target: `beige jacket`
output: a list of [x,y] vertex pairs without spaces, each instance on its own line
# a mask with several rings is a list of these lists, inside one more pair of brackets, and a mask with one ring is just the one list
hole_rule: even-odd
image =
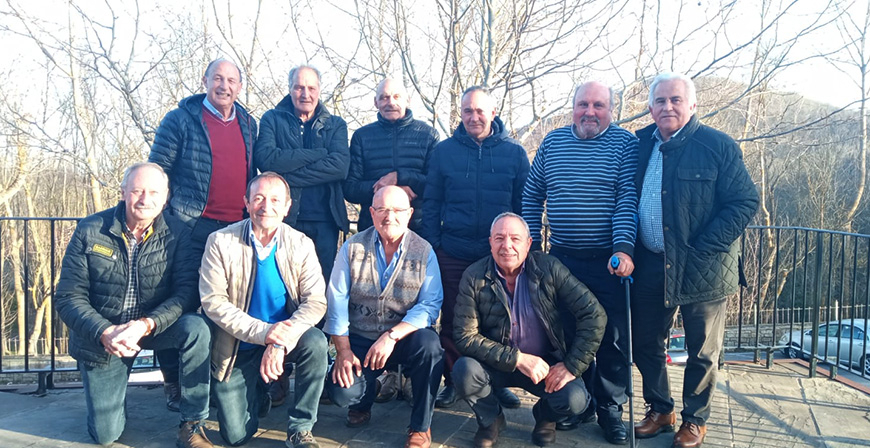
[[[203,311],[217,326],[213,338],[211,369],[213,377],[220,382],[228,379],[236,358],[239,341],[262,345],[272,324],[254,318],[248,314],[252,286],[255,251],[250,236],[250,220],[246,219],[211,234],[207,240],[201,266],[199,287]],[[282,223],[278,230],[278,241],[276,251],[276,260],[290,299],[286,306],[292,326],[294,344],[285,348],[289,353],[302,334],[321,320],[326,313],[325,285],[313,242],[300,232]]]

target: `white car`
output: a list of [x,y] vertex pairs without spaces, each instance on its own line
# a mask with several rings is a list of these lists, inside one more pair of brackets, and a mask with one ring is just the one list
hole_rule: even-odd
[[[838,358],[840,363],[851,368],[862,369],[865,375],[870,375],[870,337],[864,331],[867,326],[865,319],[844,319],[839,321],[833,321],[819,325],[818,342],[818,354],[822,359],[831,360]],[[780,339],[779,344],[785,346],[782,352],[791,358],[808,358],[811,354],[813,332],[810,328],[802,331],[798,330],[786,334]]]
[[685,336],[682,330],[674,330],[670,336],[668,343],[667,351],[666,355],[668,364],[674,363],[679,364],[685,364],[688,358],[685,343]]

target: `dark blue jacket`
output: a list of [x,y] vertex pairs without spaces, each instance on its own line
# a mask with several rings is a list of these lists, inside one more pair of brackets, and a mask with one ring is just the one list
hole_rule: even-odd
[[461,123],[452,136],[437,145],[430,158],[423,212],[423,225],[420,233],[436,249],[442,249],[450,256],[465,260],[478,260],[490,253],[488,241],[492,220],[499,214],[506,211],[521,213],[521,195],[529,172],[530,164],[525,150],[516,140],[509,138],[503,122],[497,116],[492,123],[493,133],[479,145],[468,135]]
[[[169,210],[186,224],[192,228],[203,212],[207,202],[212,174],[212,154],[208,131],[202,113],[204,94],[198,94],[186,98],[179,102],[179,107],[167,113],[157,130],[148,160],[161,166],[170,179],[170,196],[168,206]],[[235,103],[235,109],[245,146],[248,167],[247,176],[248,181],[253,177],[254,169],[252,155],[257,135],[257,123],[240,104]]]
[[361,205],[358,228],[359,232],[373,225],[369,210],[374,196],[372,188],[381,177],[391,172],[396,171],[398,185],[410,187],[417,196],[410,204],[415,209],[409,225],[412,230],[419,230],[422,222],[423,200],[426,182],[427,162],[439,139],[437,131],[423,122],[413,118],[413,114],[409,108],[404,117],[394,122],[388,121],[378,114],[378,120],[355,131],[352,137],[350,147],[351,161],[347,179],[344,185],[344,194],[347,201]]
[[261,171],[273,171],[282,175],[291,187],[291,208],[285,222],[291,226],[295,225],[299,212],[303,188],[318,185],[326,184],[329,190],[329,203],[322,205],[328,208],[337,226],[347,233],[349,227],[342,186],[347,175],[350,158],[348,148],[347,125],[343,119],[330,114],[322,103],[318,103],[312,119],[313,145],[309,148],[303,147],[303,122],[296,116],[291,97],[288,95],[273,109],[266,112],[261,119],[261,130],[254,152],[254,165]]

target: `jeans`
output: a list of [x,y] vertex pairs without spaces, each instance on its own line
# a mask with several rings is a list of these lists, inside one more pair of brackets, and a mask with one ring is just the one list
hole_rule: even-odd
[[[180,412],[182,421],[200,421],[206,419],[209,413],[210,350],[211,338],[210,329],[203,316],[196,314],[183,314],[177,321],[161,332],[144,338],[139,342],[142,348],[155,350],[166,349],[177,349],[180,355],[180,377],[181,395]],[[106,366],[91,366],[79,362],[87,406],[87,420],[88,432],[98,444],[107,445],[118,439],[124,430],[126,419],[126,390],[128,378],[135,358],[120,358],[112,356]]]
[[[225,381],[213,383],[218,412],[219,431],[224,440],[231,446],[246,444],[258,429],[261,398],[267,394],[267,387],[260,378],[259,368],[265,347],[258,347],[247,350],[239,350],[229,377]],[[297,345],[286,357],[296,364],[293,400],[288,411],[288,435],[303,431],[311,431],[317,419],[317,411],[327,369],[327,341],[325,336],[318,328],[309,328],[300,338]]]
[[[655,254],[640,246],[635,249],[636,268],[635,279],[632,289],[632,312],[634,360],[642,376],[644,400],[654,411],[665,414],[674,411],[674,401],[671,396],[666,364],[666,343],[675,320],[677,309],[664,307],[664,259],[662,254]],[[718,367],[719,354],[723,346],[725,309],[726,299],[683,305],[679,307],[682,314],[688,355],[684,375],[682,420],[703,426],[709,418]]]
[[[376,369],[363,368],[363,377],[355,377],[353,386],[345,389],[329,380],[327,390],[331,400],[340,407],[345,407],[364,412],[370,411],[376,396],[376,378],[386,369],[395,370],[400,363],[405,369],[403,373],[411,379],[413,398],[411,417],[409,426],[412,431],[424,432],[430,429],[435,399],[441,379],[443,367],[443,352],[436,333],[432,328],[425,328],[413,332],[396,343],[394,350],[386,362],[385,369]],[[362,363],[366,354],[375,341],[370,340],[350,334],[349,339],[352,352]]]
[[584,373],[583,377],[589,387],[597,413],[601,416],[608,416],[612,418],[622,418],[623,406],[627,401],[626,391],[630,372],[628,368],[628,339],[626,307],[624,287],[619,277],[611,274],[607,268],[609,257],[578,258],[553,246],[550,253],[563,263],[575,277],[585,284],[598,300],[606,312],[607,322],[604,335],[593,365]]
[[324,281],[328,284],[338,249],[338,242],[339,228],[333,221],[297,221],[293,228],[303,233],[311,239],[314,243],[316,253],[322,269]]
[[542,418],[547,421],[560,421],[575,414],[581,413],[588,407],[590,399],[582,379],[578,378],[568,383],[556,392],[546,394],[544,380],[535,385],[531,379],[518,370],[511,372],[504,372],[493,369],[470,357],[461,357],[454,366],[453,377],[457,395],[468,402],[475,414],[479,427],[490,427],[502,411],[501,405],[493,393],[494,389],[509,387],[519,387],[539,397],[540,410]]

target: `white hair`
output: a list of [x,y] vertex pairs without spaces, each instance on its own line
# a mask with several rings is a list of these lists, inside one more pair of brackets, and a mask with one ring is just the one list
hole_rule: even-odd
[[672,72],[664,72],[657,75],[651,83],[649,93],[649,105],[650,107],[654,106],[655,96],[655,90],[660,83],[673,80],[678,80],[683,82],[687,91],[687,100],[692,105],[697,104],[696,89],[694,83],[691,78],[686,75]]

